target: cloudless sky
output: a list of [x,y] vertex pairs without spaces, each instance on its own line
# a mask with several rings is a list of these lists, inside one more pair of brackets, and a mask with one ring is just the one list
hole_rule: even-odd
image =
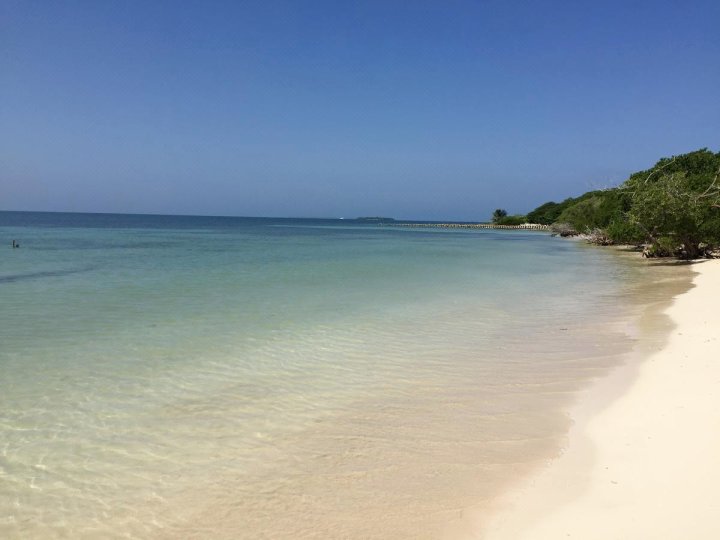
[[198,1],[0,1],[0,209],[318,217],[381,215],[412,219],[486,220],[496,206],[523,213],[543,202],[619,183],[631,172],[649,167],[660,157],[707,147],[720,151],[720,1],[524,1]]

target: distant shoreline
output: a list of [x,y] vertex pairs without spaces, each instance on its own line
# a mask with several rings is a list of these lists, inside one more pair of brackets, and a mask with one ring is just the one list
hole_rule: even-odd
[[426,228],[444,228],[483,229],[505,229],[528,230],[537,230],[548,231],[551,229],[550,225],[528,223],[519,225],[505,225],[489,223],[424,223],[402,222],[394,222],[392,223],[382,223],[383,226],[403,227]]

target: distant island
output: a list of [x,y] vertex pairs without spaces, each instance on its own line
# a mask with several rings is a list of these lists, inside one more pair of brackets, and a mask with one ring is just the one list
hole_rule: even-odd
[[393,218],[376,216],[369,217],[359,217],[354,221],[369,223],[391,223],[397,221]]

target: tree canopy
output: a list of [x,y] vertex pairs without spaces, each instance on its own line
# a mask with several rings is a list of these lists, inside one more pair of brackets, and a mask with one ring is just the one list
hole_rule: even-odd
[[710,247],[720,245],[720,155],[705,148],[693,152],[661,159],[650,169],[634,173],[622,184],[616,188],[589,192],[576,198],[569,198],[559,203],[547,202],[528,214],[527,218],[530,222],[548,224],[567,224],[579,233],[600,231],[603,237],[615,243],[649,243],[651,254],[670,255],[692,258],[702,255]]
[[492,223],[498,225],[508,225],[515,226],[527,223],[527,216],[520,214],[513,215],[509,215],[505,209],[496,209],[493,213],[492,219]]
[[499,221],[507,216],[507,211],[504,209],[497,208],[499,209],[494,210],[492,217],[493,224],[494,223],[498,223]]

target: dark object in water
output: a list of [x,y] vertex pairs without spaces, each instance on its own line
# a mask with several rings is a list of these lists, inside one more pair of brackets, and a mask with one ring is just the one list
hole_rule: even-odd
[[354,220],[362,223],[388,223],[395,222],[395,219],[387,217],[372,216],[370,217],[359,217]]
[[17,240],[13,240],[12,243],[12,248],[19,248],[20,246],[20,244],[15,241]]

